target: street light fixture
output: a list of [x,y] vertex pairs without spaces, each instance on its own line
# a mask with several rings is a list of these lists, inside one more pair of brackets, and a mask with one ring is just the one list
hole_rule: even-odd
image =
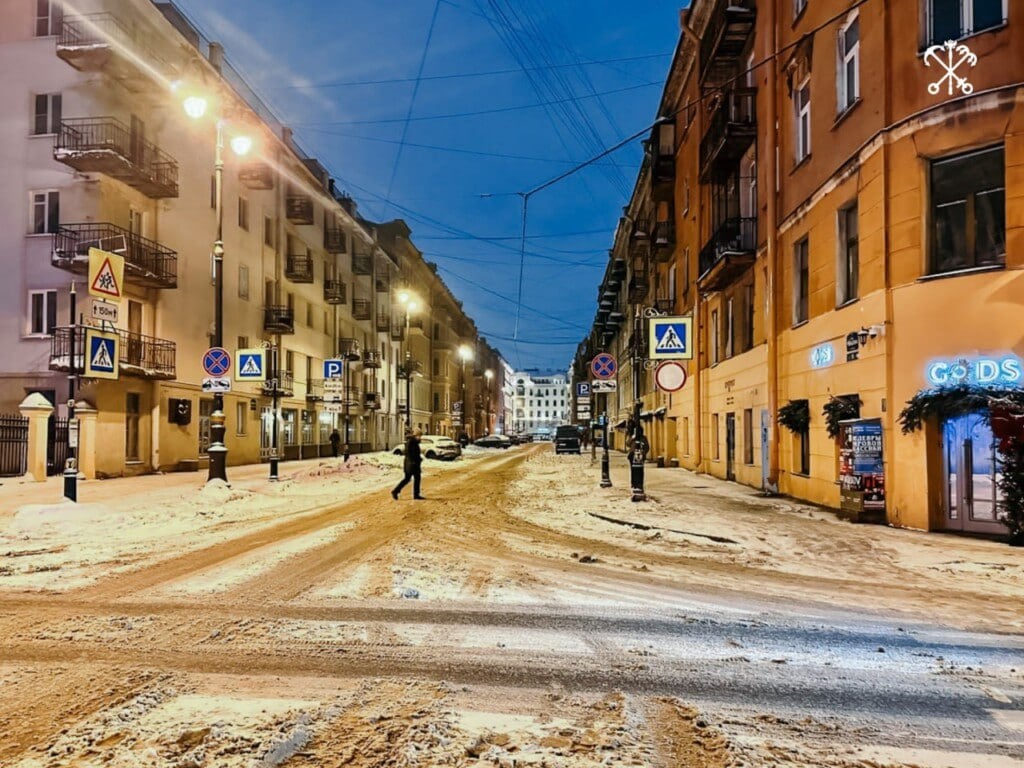
[[466,429],[467,406],[466,401],[466,377],[465,370],[466,362],[473,359],[473,350],[468,344],[461,344],[458,349],[458,355],[461,360],[460,393],[460,404],[461,412],[460,416],[462,429],[464,433]]
[[491,427],[491,383],[494,377],[494,373],[492,369],[487,369],[483,372],[487,383],[486,400],[486,420],[485,431],[489,434],[493,431]]
[[[213,247],[214,271],[214,331],[212,341],[212,347],[223,347],[223,260],[224,256],[223,233],[223,174],[224,164],[223,155],[225,120],[219,117],[215,122],[216,126],[215,161],[214,165],[215,179],[216,238]],[[225,423],[223,396],[222,392],[215,392],[213,413],[210,418],[210,434],[208,483],[217,480],[226,482],[227,449],[224,443]],[[192,94],[183,99],[183,107],[187,115],[194,119],[201,119],[206,113],[209,103],[203,96]],[[252,139],[246,136],[236,135],[229,141],[236,154],[246,154],[252,147]]]
[[396,296],[404,308],[405,322],[405,330],[404,339],[405,351],[403,358],[402,372],[406,381],[405,406],[405,423],[407,431],[411,431],[411,381],[414,367],[412,362],[409,337],[410,325],[410,314],[418,310],[419,306],[416,296],[406,289],[401,289]]

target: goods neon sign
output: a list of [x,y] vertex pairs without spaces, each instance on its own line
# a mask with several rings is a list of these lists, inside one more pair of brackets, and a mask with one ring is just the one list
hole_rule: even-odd
[[926,377],[930,383],[936,386],[953,385],[965,383],[990,384],[1018,384],[1024,380],[1024,361],[1014,355],[1002,358],[988,358],[984,357],[934,361],[926,368]]

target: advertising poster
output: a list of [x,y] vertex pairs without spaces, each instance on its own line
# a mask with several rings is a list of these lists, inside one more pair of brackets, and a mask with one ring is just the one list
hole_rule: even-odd
[[841,510],[856,521],[870,521],[885,522],[885,510],[883,434],[880,419],[861,419],[841,423],[840,429],[840,480]]

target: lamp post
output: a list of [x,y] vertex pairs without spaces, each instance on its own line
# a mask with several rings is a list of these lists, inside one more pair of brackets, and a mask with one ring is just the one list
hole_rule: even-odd
[[465,370],[466,362],[473,359],[473,350],[468,344],[461,344],[458,349],[458,354],[461,361],[460,390],[460,402],[461,412],[460,417],[462,430],[466,432],[466,416],[468,411],[466,400],[466,377]]
[[410,326],[410,314],[418,309],[418,304],[413,294],[406,290],[401,290],[398,295],[399,302],[405,307],[405,333],[403,339],[405,350],[403,358],[402,372],[405,378],[406,387],[405,408],[405,420],[406,432],[411,431],[411,380],[413,372],[409,338]]
[[486,418],[485,431],[489,434],[493,431],[491,427],[491,383],[494,377],[494,372],[490,369],[484,370],[484,376],[487,384],[486,387]]
[[[223,174],[224,118],[217,118],[216,125],[215,161],[215,194],[216,238],[213,246],[214,290],[214,330],[212,340],[212,347],[223,347],[223,260],[224,256],[223,233]],[[224,442],[225,430],[225,420],[223,394],[219,391],[214,393],[214,407],[210,419],[210,434],[208,483],[217,480],[226,482],[227,449]],[[191,95],[184,99],[183,106],[187,116],[198,120],[206,113],[208,102],[203,96]],[[235,154],[245,155],[253,145],[250,138],[243,136],[234,136],[230,142]]]

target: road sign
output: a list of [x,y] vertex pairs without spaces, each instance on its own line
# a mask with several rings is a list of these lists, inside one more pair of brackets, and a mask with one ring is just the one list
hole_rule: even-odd
[[239,381],[266,381],[266,350],[262,348],[236,349],[234,378]]
[[594,357],[591,363],[591,370],[596,379],[603,380],[607,380],[613,378],[617,371],[617,363],[615,357],[607,353],[600,353]]
[[344,412],[344,404],[341,402],[335,402],[325,401],[322,407],[322,411],[325,413],[339,414]]
[[669,392],[673,392],[678,391],[683,388],[687,380],[687,375],[684,366],[680,363],[672,361],[668,361],[659,365],[655,373],[655,381],[657,386],[664,391]]
[[577,397],[576,400],[577,405],[589,405],[592,399],[588,396],[586,397]]
[[341,359],[327,359],[323,361],[323,379],[342,378],[344,371],[344,361]]
[[583,417],[589,418],[592,410],[588,407],[581,407],[577,409],[577,418],[585,418]]
[[452,403],[452,409],[453,413],[461,414],[462,408],[462,401],[457,401]]
[[343,379],[333,379],[329,378],[324,380],[323,387],[325,394],[337,395],[340,396],[344,394],[345,384]]
[[68,448],[79,448],[79,420],[76,418],[72,418],[68,420]]
[[204,392],[217,393],[231,392],[231,379],[228,377],[204,377],[202,381],[202,389]]
[[91,308],[91,316],[93,319],[114,324],[118,323],[119,311],[119,306],[118,304],[99,299],[95,299],[92,303]]
[[677,359],[692,359],[693,355],[692,334],[692,317],[686,316],[664,316],[651,318],[649,326],[649,357],[656,360]]
[[590,393],[590,383],[585,381],[581,382],[576,382],[576,393],[578,398],[588,397]]
[[85,376],[93,378],[118,379],[118,367],[119,355],[118,348],[119,338],[116,333],[107,333],[96,330],[86,329],[86,345]]
[[601,393],[617,392],[617,381],[613,380],[596,380],[591,382],[591,391],[596,394]]
[[100,298],[119,300],[122,296],[122,291],[124,268],[124,258],[120,255],[95,248],[90,248],[88,253],[89,259],[88,283],[90,295]]
[[219,378],[227,375],[231,368],[231,361],[230,354],[224,349],[220,347],[212,347],[207,350],[203,357],[202,363],[204,370],[209,377]]

